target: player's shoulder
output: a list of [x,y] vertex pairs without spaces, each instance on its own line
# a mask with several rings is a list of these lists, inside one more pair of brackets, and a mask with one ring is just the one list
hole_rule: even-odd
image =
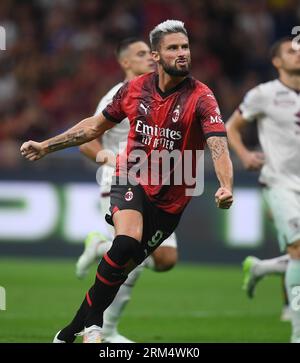
[[190,85],[190,87],[194,89],[195,91],[200,93],[203,92],[203,93],[208,92],[212,93],[211,89],[204,83],[193,77],[189,77]]
[[261,97],[268,97],[271,95],[272,95],[277,92],[280,87],[281,89],[281,84],[278,79],[275,79],[270,81],[262,83],[261,83],[249,90],[248,93],[256,94]]
[[155,78],[155,72],[150,72],[136,77],[129,82],[129,86],[133,87],[135,86],[139,86],[145,83],[146,82],[153,81]]
[[200,98],[204,97],[215,98],[214,95],[213,91],[209,88],[209,86],[193,77],[189,77],[190,82],[189,82],[194,94],[197,98],[202,97]]
[[104,97],[107,98],[112,98],[124,84],[126,82],[120,82],[114,86],[108,91]]

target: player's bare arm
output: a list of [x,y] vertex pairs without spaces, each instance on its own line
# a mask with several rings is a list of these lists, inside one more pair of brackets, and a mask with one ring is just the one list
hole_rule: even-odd
[[227,141],[227,137],[212,136],[207,139],[207,144],[211,152],[216,174],[220,183],[220,187],[215,195],[216,202],[218,207],[224,209],[229,209],[233,201],[232,191],[233,179],[233,172],[232,163],[229,154]]
[[97,157],[97,155],[103,148],[101,142],[97,139],[93,139],[95,140],[90,141],[79,146],[79,149],[82,154],[88,158],[93,161],[96,161]]
[[228,139],[230,147],[234,150],[240,159],[244,167],[248,170],[259,170],[263,166],[264,162],[264,157],[263,153],[254,151],[250,151],[244,144],[242,138],[242,130],[247,126],[247,121],[243,117],[239,110],[236,110],[230,118],[226,124]]
[[102,143],[98,140],[100,139],[95,139],[91,141],[90,141],[79,146],[80,152],[84,155],[91,160],[96,162],[101,165],[107,164],[115,168],[116,158],[112,151],[107,149],[107,150],[103,148]]
[[83,120],[70,129],[65,132],[64,133],[42,142],[36,142],[31,140],[24,143],[21,147],[21,154],[26,158],[31,161],[38,160],[47,154],[56,151],[73,146],[79,145],[87,142],[99,137],[107,130],[115,126],[115,123],[108,120],[101,114],[99,115],[90,117]]

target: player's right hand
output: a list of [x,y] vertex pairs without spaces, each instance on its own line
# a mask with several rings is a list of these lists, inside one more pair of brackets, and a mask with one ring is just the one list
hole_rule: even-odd
[[229,209],[231,206],[233,202],[233,197],[232,193],[230,189],[224,187],[220,187],[215,194],[215,200],[218,208],[223,209]]
[[22,156],[31,161],[35,161],[40,159],[41,158],[45,155],[46,155],[46,152],[41,143],[30,140],[22,144],[21,148],[20,149]]
[[243,164],[244,167],[248,170],[256,171],[261,169],[265,161],[264,153],[255,151],[250,151],[243,155],[243,156],[241,160]]

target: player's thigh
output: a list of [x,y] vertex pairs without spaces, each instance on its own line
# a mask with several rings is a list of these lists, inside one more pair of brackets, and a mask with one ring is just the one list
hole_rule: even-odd
[[289,190],[283,188],[275,187],[270,188],[264,188],[263,193],[265,199],[270,209],[274,222],[276,228],[281,250],[283,251],[289,246],[300,240],[300,197],[299,193]]
[[143,218],[142,214],[138,211],[129,209],[120,210],[116,211],[113,215],[113,219],[115,230],[115,235],[126,235],[136,239],[136,240],[141,241],[142,237],[143,229]]
[[142,242],[143,246],[147,251],[148,255],[153,253],[159,246],[163,245],[163,242],[166,241],[166,247],[167,243],[171,249],[171,243],[175,255],[176,250],[173,246],[177,245],[176,241],[176,237],[171,237],[167,242],[166,240],[172,235],[178,224],[182,215],[178,215],[167,213],[162,210],[158,208],[151,202],[147,201],[144,207],[144,226]]
[[159,246],[152,254],[152,256],[154,260],[155,266],[155,270],[158,271],[167,271],[171,269],[176,265],[178,258],[177,248],[165,246]]
[[110,213],[106,215],[106,221],[115,227],[115,235],[126,235],[136,239],[136,240],[141,241],[143,232],[143,222],[144,200],[144,191],[140,185],[132,185],[126,180],[116,177],[112,184],[110,194]]

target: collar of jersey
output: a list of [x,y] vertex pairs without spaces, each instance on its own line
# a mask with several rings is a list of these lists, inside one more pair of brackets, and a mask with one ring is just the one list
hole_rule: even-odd
[[179,83],[174,87],[164,92],[159,88],[158,83],[158,78],[159,78],[158,74],[155,74],[155,83],[156,89],[159,94],[162,98],[165,98],[172,94],[176,92],[184,86],[189,80],[189,76],[187,76],[184,80]]
[[285,87],[292,91],[294,91],[298,96],[300,94],[300,90],[298,90],[294,88],[288,86],[284,83],[278,78],[278,81]]

